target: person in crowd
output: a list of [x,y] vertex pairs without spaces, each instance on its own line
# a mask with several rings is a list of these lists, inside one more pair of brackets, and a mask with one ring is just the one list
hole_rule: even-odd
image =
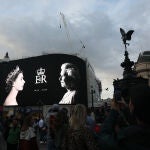
[[34,118],[33,124],[33,128],[34,128],[36,135],[38,133],[39,129],[39,122],[38,118]]
[[3,132],[3,128],[4,130],[3,125],[3,120],[1,115],[0,117],[0,132]]
[[42,128],[44,125],[43,115],[42,117],[41,115],[39,122],[38,121],[39,128]]
[[54,138],[54,134],[53,127],[55,122],[56,116],[60,109],[58,104],[53,104],[51,108],[49,110],[45,118],[45,120],[47,128],[47,150],[56,150],[56,148]]
[[56,117],[53,128],[54,136],[54,141],[56,149],[57,150],[61,150],[61,148],[62,142],[68,127],[68,120],[66,114],[67,116],[66,110],[64,109],[60,109],[62,110],[59,110],[56,116]]
[[25,83],[23,73],[20,69],[19,66],[16,66],[16,68],[8,74],[6,81],[6,90],[8,93],[8,94],[5,100],[3,105],[6,106],[11,106],[18,105],[17,99],[16,98],[18,94],[19,91],[22,91]]
[[69,126],[68,130],[67,130],[62,143],[62,150],[97,150],[99,149],[95,139],[94,137],[94,133],[87,127],[86,126],[86,108],[85,106],[81,104],[76,104],[71,112],[72,113],[70,118],[69,121]]
[[87,110],[86,124],[91,130],[93,130],[96,124],[96,122],[95,121],[91,115],[91,109],[89,107]]
[[3,135],[1,131],[0,132],[0,150],[7,150],[7,145],[3,137]]
[[2,124],[4,124],[3,128],[4,126],[3,131],[3,135],[5,140],[7,140],[7,138],[9,133],[10,127],[10,123],[11,125],[12,120],[9,116],[5,116],[7,117],[3,118],[4,123]]
[[99,111],[98,109],[99,113],[98,112],[99,116],[98,114],[99,119],[99,122],[102,124],[104,122],[105,118],[105,111],[104,106],[100,106]]
[[63,111],[64,115],[64,120],[67,125],[69,122],[69,112],[67,108],[63,107],[62,106],[61,111]]
[[7,142],[7,150],[13,150],[11,149],[17,150],[19,141],[20,130],[20,126],[17,119],[15,118],[13,118],[12,121],[12,123],[8,133]]
[[40,143],[44,143],[45,142],[44,135],[45,137],[45,133],[46,127],[45,129],[45,124],[43,116],[41,116],[39,122],[38,123],[39,129],[40,139]]
[[109,114],[105,120],[102,126],[101,131],[99,138],[100,149],[105,150],[109,150],[113,149],[117,150],[134,150],[132,149],[139,150],[149,150],[150,148],[150,141],[149,143],[150,135],[150,116],[149,118],[150,110],[150,86],[136,85],[131,89],[130,94],[130,96],[129,109],[132,116],[133,114],[136,119],[136,124],[130,124],[126,127],[121,128],[116,130],[116,127],[118,127],[118,119],[121,109],[119,109],[125,105],[125,101],[123,99],[119,102],[117,102],[114,98],[111,104],[111,109]]
[[19,146],[19,150],[39,150],[36,137],[35,131],[33,127],[32,128],[33,124],[33,119],[32,115],[28,115],[24,120],[23,124],[21,128],[20,137]]
[[80,76],[78,68],[73,64],[69,63],[64,63],[64,65],[63,63],[61,67],[60,78],[59,78],[61,85],[61,87],[66,88],[67,92],[65,93],[63,97],[59,103],[60,104],[76,104],[80,101],[79,98],[79,92],[78,87],[80,80]]
[[95,114],[95,112],[94,107],[91,107],[91,117],[92,117],[94,121],[96,121]]

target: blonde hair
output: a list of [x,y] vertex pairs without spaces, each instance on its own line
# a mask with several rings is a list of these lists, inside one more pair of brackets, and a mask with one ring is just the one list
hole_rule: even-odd
[[85,126],[86,120],[86,115],[87,115],[86,111],[86,107],[82,104],[79,104],[75,105],[71,113],[71,116],[69,120],[70,126],[70,127],[74,129],[78,129]]

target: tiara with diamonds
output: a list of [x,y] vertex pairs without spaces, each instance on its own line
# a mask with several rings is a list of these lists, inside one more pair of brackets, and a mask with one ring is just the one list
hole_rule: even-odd
[[16,68],[8,74],[6,81],[6,84],[8,84],[10,80],[11,80],[13,76],[15,76],[18,71],[20,70],[19,66],[16,66]]

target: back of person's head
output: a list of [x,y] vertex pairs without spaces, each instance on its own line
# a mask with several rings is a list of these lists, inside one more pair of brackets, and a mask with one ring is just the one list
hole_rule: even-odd
[[13,127],[14,125],[15,127],[18,123],[18,120],[15,116],[12,120]]
[[65,111],[61,109],[61,111],[60,109],[56,115],[56,123],[55,121],[56,125],[56,129],[58,129],[62,127],[63,125],[68,124],[68,120],[67,117],[68,119],[66,112]]
[[51,112],[58,112],[60,108],[58,104],[53,104],[51,110]]
[[66,114],[67,116],[68,114],[68,109],[64,107],[60,109]]
[[23,122],[23,124],[21,130],[24,131],[26,130],[33,125],[33,119],[32,115],[27,115],[29,116],[26,116]]
[[82,104],[77,104],[77,106],[76,104],[72,110],[70,120],[69,119],[70,125],[71,127],[76,129],[80,128],[84,126],[86,122],[86,115],[87,115],[86,111],[86,107]]
[[149,118],[150,110],[150,87],[148,86],[142,85],[138,85],[134,87],[133,87],[130,92],[130,101],[133,106],[133,113],[136,118],[141,122],[145,124],[146,124],[150,125],[150,116]]

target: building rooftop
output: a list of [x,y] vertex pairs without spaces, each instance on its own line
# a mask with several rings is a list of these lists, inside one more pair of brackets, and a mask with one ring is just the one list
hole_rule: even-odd
[[137,63],[148,62],[150,62],[150,51],[145,51],[140,53],[138,58]]

